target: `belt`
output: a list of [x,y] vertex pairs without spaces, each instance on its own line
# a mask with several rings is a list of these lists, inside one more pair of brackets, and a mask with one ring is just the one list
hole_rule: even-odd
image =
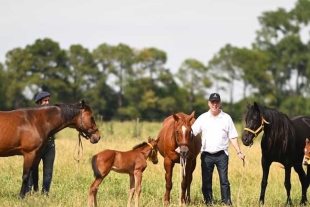
[[203,154],[211,156],[216,156],[221,155],[226,152],[224,150],[220,150],[222,151],[219,151],[215,153],[211,153],[204,151],[201,153]]

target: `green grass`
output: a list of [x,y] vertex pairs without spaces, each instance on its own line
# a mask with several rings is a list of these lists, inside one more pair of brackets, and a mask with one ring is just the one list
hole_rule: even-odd
[[[148,136],[156,138],[162,123],[141,123],[139,127],[141,131],[139,138],[135,138],[137,130],[135,122],[111,122],[100,125],[100,131],[102,139],[96,144],[92,144],[83,138],[83,147],[82,156],[79,162],[76,160],[78,149],[78,137],[76,130],[67,128],[57,134],[56,145],[56,155],[53,179],[49,198],[37,193],[27,195],[24,200],[18,197],[21,185],[23,157],[19,156],[9,157],[0,159],[0,202],[1,206],[27,207],[32,206],[65,207],[78,207],[87,206],[87,202],[89,187],[94,179],[91,167],[90,160],[93,155],[107,148],[124,151],[129,150],[135,145],[147,140]],[[260,163],[261,155],[259,139],[255,143],[250,149],[242,145],[241,141],[239,141],[242,151],[246,153],[245,167],[238,158],[234,149],[230,148],[229,176],[231,187],[232,200],[235,206],[245,207],[248,206],[258,206],[262,171]],[[163,159],[159,154],[159,162],[156,166],[149,162],[147,167],[143,174],[141,198],[140,199],[140,206],[153,207],[163,206],[163,199],[165,191],[165,184],[163,163]],[[128,175],[111,172],[100,185],[98,193],[98,205],[106,207],[115,207],[126,206],[128,197],[129,185],[129,179]],[[284,206],[286,199],[286,192],[284,186],[284,171],[278,163],[273,163],[270,171],[265,201],[265,206]],[[197,167],[195,171],[191,189],[191,195],[192,203],[188,206],[204,206],[201,190],[201,176],[200,159],[198,155],[197,160]],[[171,192],[171,206],[179,206],[180,180],[180,169],[178,164],[174,169],[173,182],[174,186]],[[292,169],[292,186],[291,195],[294,205],[298,206],[301,196],[301,189],[297,174]],[[218,175],[216,169],[213,178],[213,192],[215,199],[219,205],[220,195],[220,191]],[[40,186],[42,182],[42,171],[40,173]],[[241,129],[241,125],[237,125],[237,129]],[[40,172],[43,165],[40,164]]]

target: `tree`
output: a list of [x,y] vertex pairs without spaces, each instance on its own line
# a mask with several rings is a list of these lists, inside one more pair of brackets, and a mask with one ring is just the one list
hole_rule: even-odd
[[189,111],[192,111],[193,109],[194,100],[196,95],[204,96],[206,93],[206,88],[209,88],[211,85],[211,80],[208,78],[207,73],[207,68],[204,64],[199,61],[195,59],[186,59],[182,64],[178,71],[177,76],[179,79],[181,83],[182,87],[183,87],[187,90],[189,95],[188,99],[189,105]]
[[68,59],[68,67],[70,68],[70,72],[69,81],[71,82],[72,86],[72,96],[76,98],[77,99],[82,99],[85,93],[87,93],[97,84],[98,80],[98,76],[99,72],[97,66],[94,61],[91,53],[85,48],[80,45],[72,45],[67,53]]
[[[227,84],[227,85],[222,88],[220,88],[224,90],[228,90],[230,99],[229,104],[230,108],[229,112],[233,114],[234,92],[235,88],[234,86],[236,81],[240,81],[242,72],[239,67],[237,67],[234,63],[234,59],[235,53],[237,49],[229,44],[228,43],[225,47],[221,48],[219,52],[210,60],[208,66],[210,73],[209,73],[214,80],[213,82],[223,82]],[[217,89],[218,92],[220,89]]]
[[53,94],[53,98],[54,102],[71,102],[76,98],[71,96],[72,92],[72,86],[68,78],[70,74],[70,71],[68,65],[68,61],[65,50],[62,50],[57,42],[50,39],[46,38],[42,40],[38,38],[33,45],[27,45],[25,50],[31,55],[27,59],[29,65],[27,69],[27,73],[31,77],[28,82],[31,83],[30,90],[35,95],[38,91],[43,90],[49,91]]

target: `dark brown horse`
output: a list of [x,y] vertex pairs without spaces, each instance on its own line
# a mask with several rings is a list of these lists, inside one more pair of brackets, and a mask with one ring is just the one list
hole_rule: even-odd
[[261,163],[263,171],[263,175],[261,183],[260,203],[264,204],[265,195],[271,162],[279,162],[284,166],[285,172],[285,178],[284,185],[286,189],[287,199],[285,203],[291,205],[292,201],[290,196],[291,184],[291,168],[293,167],[298,174],[301,185],[301,189],[302,195],[300,204],[305,205],[307,202],[307,189],[309,184],[302,166],[306,138],[310,137],[310,116],[298,116],[290,119],[283,113],[278,111],[278,110],[258,105],[255,101],[253,105],[248,105],[248,109],[245,120],[246,124],[242,137],[242,141],[245,146],[251,146],[254,140],[260,132],[264,132],[262,137],[261,144],[262,156]]
[[158,135],[158,142],[157,146],[160,153],[164,158],[165,177],[166,183],[166,191],[164,199],[165,206],[170,203],[170,194],[172,187],[172,182],[173,170],[175,163],[181,163],[182,171],[183,173],[181,186],[182,190],[180,203],[184,204],[190,202],[190,188],[192,180],[192,174],[196,166],[196,158],[200,151],[201,147],[201,140],[200,136],[193,136],[192,133],[191,127],[195,120],[194,116],[196,112],[192,112],[192,114],[188,115],[184,113],[180,113],[174,114],[166,118],[163,123],[162,128]]
[[39,164],[41,151],[47,142],[48,138],[57,132],[67,127],[76,128],[85,138],[90,139],[90,143],[96,143],[100,140],[100,135],[93,116],[92,110],[83,100],[81,103],[73,104],[60,104],[52,106],[42,106],[31,108],[20,109],[11,111],[0,111],[0,126],[1,130],[0,137],[0,157],[5,157],[17,155],[23,155],[24,159],[23,169],[22,184],[19,197],[24,198],[26,192],[26,188],[30,172],[33,167]]
[[94,173],[95,179],[90,188],[88,200],[88,206],[93,206],[97,207],[97,201],[96,197],[99,185],[103,180],[110,172],[111,170],[116,172],[121,173],[129,174],[130,182],[130,189],[128,202],[127,207],[131,207],[131,202],[134,194],[136,191],[135,207],[139,207],[139,201],[141,189],[142,175],[147,166],[146,160],[148,159],[154,163],[152,164],[158,164],[157,149],[157,142],[149,137],[148,142],[144,142],[140,144],[135,146],[132,150],[124,152],[113,150],[108,149],[101,152],[93,156],[92,161],[92,168]]

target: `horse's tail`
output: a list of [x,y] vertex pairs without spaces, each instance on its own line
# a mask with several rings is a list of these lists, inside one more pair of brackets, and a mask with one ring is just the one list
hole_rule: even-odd
[[94,155],[92,158],[92,168],[94,173],[94,177],[98,178],[101,177],[101,174],[99,170],[98,169],[97,164],[96,160],[97,162],[97,155]]

